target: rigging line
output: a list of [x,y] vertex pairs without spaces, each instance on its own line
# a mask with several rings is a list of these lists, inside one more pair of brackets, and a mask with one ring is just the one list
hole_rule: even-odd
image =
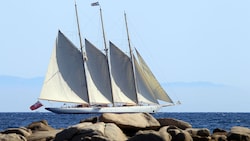
[[44,81],[44,84],[48,83],[53,77],[54,79],[54,75],[55,76],[59,73],[60,73],[58,69],[47,81]]

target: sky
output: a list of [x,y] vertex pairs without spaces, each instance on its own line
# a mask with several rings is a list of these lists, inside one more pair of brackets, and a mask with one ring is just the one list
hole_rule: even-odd
[[[245,94],[241,97],[245,99],[250,98],[250,54],[250,1],[246,0],[237,1],[233,0],[187,0],[170,1],[168,0],[144,1],[140,0],[135,1],[129,0],[111,0],[107,1],[101,0],[99,2],[102,8],[106,38],[114,43],[128,53],[126,32],[124,18],[124,10],[127,15],[130,37],[132,46],[138,49],[154,73],[161,83],[166,83],[183,82],[187,83],[200,82],[207,82],[213,84],[237,89]],[[55,41],[58,30],[61,30],[75,45],[79,46],[77,28],[74,5],[74,0],[23,0],[21,1],[9,0],[0,2],[0,41],[1,45],[0,58],[0,75],[16,76],[25,78],[44,77],[47,70],[50,57]],[[76,0],[77,4],[80,23],[81,33],[83,37],[88,39],[100,49],[104,48],[103,44],[101,26],[99,14],[99,8],[90,6],[93,0]],[[215,91],[231,102],[240,94],[228,97],[227,93],[221,93],[221,91]],[[189,98],[185,97],[184,102]]]

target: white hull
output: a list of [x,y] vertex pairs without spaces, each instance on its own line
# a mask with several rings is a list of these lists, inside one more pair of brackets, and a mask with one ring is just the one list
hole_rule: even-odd
[[49,107],[51,108],[44,108],[47,110],[55,113],[62,114],[82,114],[99,113],[136,113],[141,112],[150,113],[154,113],[158,111],[163,105],[151,105],[149,106],[132,106],[114,107],[84,107],[74,108],[70,107],[70,108],[65,107],[55,108]]

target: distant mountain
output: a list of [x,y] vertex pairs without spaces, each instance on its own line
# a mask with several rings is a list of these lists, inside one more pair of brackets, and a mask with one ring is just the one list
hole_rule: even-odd
[[178,106],[168,107],[163,109],[164,111],[173,112],[249,112],[249,108],[248,110],[249,105],[250,91],[245,90],[238,87],[220,84],[217,84],[209,82],[176,82],[172,83],[167,83],[169,84],[164,83],[162,84],[163,86],[174,102],[181,101],[182,104]]
[[30,111],[29,107],[37,101],[37,97],[39,96],[43,81],[44,77],[28,78],[24,78],[12,76],[0,76],[0,93],[1,97],[0,101],[2,106],[0,108],[0,112],[30,112]]
[[4,75],[0,76],[0,87],[3,86],[41,86],[43,82],[44,77],[27,78],[18,77],[14,76],[2,76]]
[[197,81],[193,82],[176,82],[166,83],[162,83],[162,85],[172,87],[226,87],[226,85],[214,83],[206,81]]
[[[213,83],[204,81],[205,82],[180,82],[162,83],[162,85],[168,94],[174,102],[181,101],[182,105],[164,108],[160,111],[167,112],[249,112],[248,107],[249,100],[250,96],[250,92],[241,89],[236,87],[227,86],[227,85]],[[25,78],[10,76],[0,76],[0,93],[1,97],[0,101],[1,105],[5,105],[0,107],[0,112],[30,112],[32,111],[28,108],[37,101],[43,84],[44,77],[29,78]],[[45,111],[42,107],[37,111]]]

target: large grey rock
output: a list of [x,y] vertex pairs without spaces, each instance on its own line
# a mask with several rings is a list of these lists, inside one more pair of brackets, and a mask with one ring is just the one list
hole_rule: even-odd
[[0,141],[27,141],[27,139],[23,136],[15,133],[5,134],[1,134],[0,132]]
[[84,134],[82,133],[86,134],[85,133],[92,130],[93,131],[98,132],[98,135],[104,135],[104,133],[105,123],[103,122],[100,122],[93,124],[89,126],[84,126],[83,128],[79,129],[78,135],[79,134]]
[[218,134],[213,134],[211,137],[211,141],[227,141],[227,136],[226,135]]
[[[85,137],[80,139],[80,140],[87,141],[109,141],[111,140],[106,137],[98,135],[95,135],[91,137]],[[70,140],[73,141],[80,141],[78,140]],[[117,141],[118,141],[118,140],[117,139]]]
[[135,136],[132,137],[127,140],[129,141],[171,141],[171,137],[167,132],[161,133],[154,130],[145,130],[143,131],[138,131]]
[[99,122],[94,124],[87,122],[89,123],[84,122],[86,123],[81,123],[73,126],[66,129],[65,129],[56,135],[55,140],[55,141],[59,141],[70,140],[75,141],[80,140],[86,138],[91,138],[91,137],[96,135],[100,136],[104,136],[104,131],[105,123],[101,122]]
[[87,140],[86,141],[90,140],[92,141],[92,138],[97,137],[101,139],[102,137],[102,139],[105,138],[100,131],[91,129],[84,129],[86,130],[82,130],[81,133],[79,133],[72,137],[73,138],[69,141],[78,141],[85,140],[83,141]]
[[120,140],[118,141],[123,141],[127,140],[127,137],[126,136],[122,131],[116,124],[112,123],[106,123],[104,131],[104,136],[106,137],[111,141],[115,141]]
[[73,138],[73,136],[77,135],[79,131],[80,130],[84,128],[84,127],[88,127],[93,125],[93,123],[89,122],[85,122],[81,123],[71,126],[66,129],[63,130],[56,135],[55,140],[56,141],[69,140]]
[[245,127],[235,126],[234,127],[233,126],[227,136],[227,140],[230,141],[250,141],[250,129]]
[[24,127],[19,127],[21,128],[11,128],[4,130],[6,131],[4,131],[0,133],[6,134],[15,133],[23,136],[26,137],[30,136],[32,133],[32,131],[31,130]]
[[95,123],[99,122],[99,117],[89,117],[91,118],[84,119],[80,121],[80,123],[89,122]]
[[80,123],[72,126],[68,128],[63,130],[56,135],[55,140],[55,141],[59,141],[68,140],[72,139],[73,137],[74,136],[78,133],[80,129],[85,128],[83,127],[94,125],[90,122],[83,122],[85,123]]
[[193,141],[210,141],[211,139],[210,135],[210,131],[206,128],[188,128],[184,130],[187,131],[189,134],[190,132],[190,134],[193,139]]
[[170,125],[175,126],[181,129],[185,130],[187,128],[192,128],[192,125],[187,122],[181,120],[170,118],[161,118],[157,119],[159,122],[161,126],[172,126]]
[[32,134],[29,136],[27,138],[28,141],[53,141],[57,133],[58,133],[62,130],[52,130],[48,131],[37,131]]
[[211,141],[227,141],[227,133],[228,135],[227,131],[219,128],[215,128],[213,131],[213,134],[211,136]]
[[217,128],[216,127],[213,131],[213,134],[222,135],[227,135],[227,131],[223,129]]
[[[187,131],[183,130],[175,136],[175,141],[193,141],[193,139],[189,133]],[[173,139],[172,141],[174,141]]]
[[210,135],[210,131],[206,128],[188,128],[185,130],[191,134],[191,136],[209,137]]
[[164,126],[166,127],[162,127],[159,131],[160,133],[164,132],[168,132],[171,136],[172,137],[171,141],[193,141],[193,140],[191,136],[187,131],[183,130],[180,129],[174,126]]
[[211,141],[211,137],[210,136],[208,137],[194,136],[192,136],[193,140],[194,141]]
[[100,121],[102,121],[106,123],[115,123],[119,128],[124,129],[128,129],[135,130],[147,128],[148,129],[156,129],[160,127],[160,125],[158,121],[151,115],[147,113],[142,113],[124,114],[118,114],[106,113],[100,116]]
[[27,128],[32,130],[33,132],[38,131],[47,131],[56,130],[50,126],[46,120],[40,120],[42,121],[33,122],[27,126]]
[[164,129],[168,127],[163,127],[159,130],[165,130],[165,132],[167,132],[172,136],[172,140],[175,140],[176,136],[180,133],[181,133],[181,130],[177,129]]

